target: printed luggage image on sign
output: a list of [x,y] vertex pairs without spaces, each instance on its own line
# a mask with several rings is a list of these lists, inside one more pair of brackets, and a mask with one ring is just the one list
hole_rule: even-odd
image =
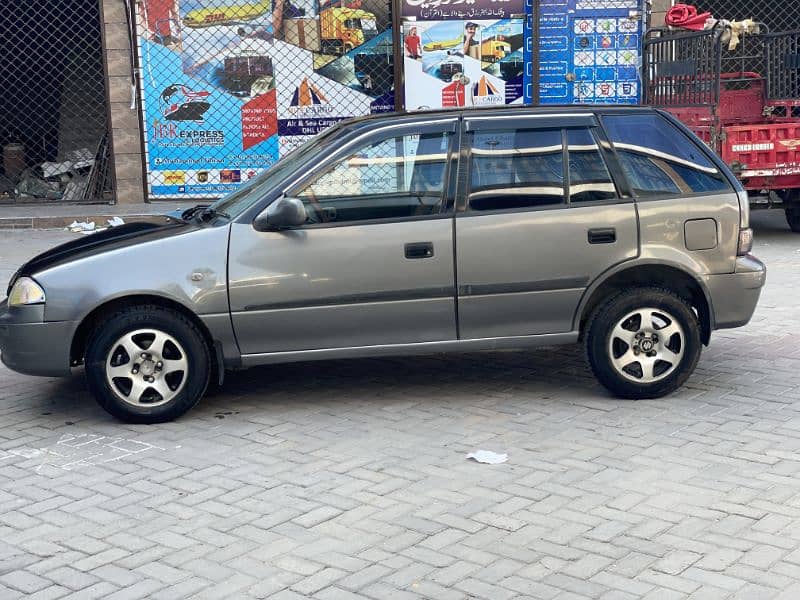
[[224,56],[221,81],[222,87],[237,96],[257,96],[265,93],[275,87],[273,64],[271,57],[263,47],[250,49],[247,45],[243,45]]
[[272,0],[253,3],[212,4],[212,0],[186,0],[180,4],[184,23],[183,38],[182,66],[185,73],[233,95],[245,99],[261,95],[275,88],[275,74],[273,66],[273,40],[270,10]]
[[320,48],[319,22],[317,16],[317,5],[316,0],[274,0],[273,19],[273,24],[276,38],[304,49],[319,52]]

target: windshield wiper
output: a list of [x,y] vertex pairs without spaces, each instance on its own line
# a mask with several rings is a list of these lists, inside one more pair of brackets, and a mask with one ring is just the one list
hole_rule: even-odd
[[201,221],[208,221],[216,217],[231,218],[228,214],[224,212],[218,211],[208,204],[199,204],[186,210],[181,213],[181,219],[185,221],[189,221],[197,218]]
[[200,210],[199,216],[201,221],[207,221],[212,219],[216,217],[221,217],[225,218],[230,219],[230,215],[224,212],[218,211],[214,208],[210,206],[206,206],[201,212]]
[[187,221],[202,211],[209,208],[209,204],[199,204],[185,210],[181,213],[181,219]]

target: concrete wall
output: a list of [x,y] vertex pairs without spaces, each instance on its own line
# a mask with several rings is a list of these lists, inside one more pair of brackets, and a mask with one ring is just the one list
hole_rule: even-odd
[[101,0],[103,14],[106,57],[108,70],[108,93],[110,104],[110,128],[116,178],[116,201],[120,204],[145,203],[145,190],[142,171],[144,158],[142,154],[142,134],[138,109],[131,110],[131,83],[130,38],[125,12],[126,8],[124,0]]

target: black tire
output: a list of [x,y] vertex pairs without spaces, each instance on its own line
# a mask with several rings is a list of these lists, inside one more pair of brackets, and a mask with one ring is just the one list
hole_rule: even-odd
[[[89,339],[85,359],[85,370],[90,389],[101,407],[117,418],[128,423],[149,424],[171,421],[184,414],[196,404],[204,394],[209,382],[212,361],[208,345],[198,327],[183,315],[175,310],[155,305],[140,305],[122,309],[106,318]],[[118,396],[106,377],[106,365],[109,354],[119,339],[127,334],[142,329],[152,329],[165,333],[179,343],[188,365],[185,372],[181,371],[186,379],[175,396],[165,403],[154,406],[144,406],[127,402]]]
[[785,208],[785,213],[787,222],[792,232],[800,233],[800,206],[793,206]]
[[[702,346],[700,324],[692,308],[680,297],[672,291],[656,287],[638,287],[614,295],[596,310],[587,324],[585,341],[588,360],[597,379],[615,396],[627,399],[659,398],[669,394],[681,387],[694,370],[699,359]],[[661,378],[650,382],[634,381],[640,372],[644,376],[643,363],[633,362],[630,367],[625,367],[626,374],[621,373],[614,365],[613,359],[624,362],[624,356],[633,356],[626,354],[625,344],[616,339],[612,340],[612,334],[619,323],[622,327],[625,318],[635,312],[647,308],[653,308],[660,314],[676,321],[682,331],[677,338],[670,336],[672,347],[682,351],[680,358],[671,363],[654,358],[653,375]],[[638,346],[633,361],[640,360]],[[635,323],[630,330],[632,337],[637,329]],[[618,356],[612,356],[616,348],[620,348]],[[635,341],[634,346],[641,342]]]

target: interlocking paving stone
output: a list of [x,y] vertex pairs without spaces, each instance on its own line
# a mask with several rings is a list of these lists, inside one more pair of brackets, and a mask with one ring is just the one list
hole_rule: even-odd
[[[756,254],[768,263],[768,283],[753,321],[745,328],[715,332],[687,386],[667,399],[631,402],[611,398],[593,381],[580,348],[279,365],[229,374],[224,389],[216,390],[180,421],[156,426],[134,426],[117,423],[93,403],[81,374],[64,380],[27,378],[0,367],[0,598],[206,599],[219,598],[313,598],[324,600],[404,598],[461,599],[703,599],[800,598],[800,348],[795,341],[800,328],[795,289],[800,278],[800,238],[784,227],[781,213],[756,214]],[[25,258],[73,234],[33,231],[0,239],[0,276],[7,278]],[[505,465],[480,465],[463,458],[477,448],[509,453]]]

